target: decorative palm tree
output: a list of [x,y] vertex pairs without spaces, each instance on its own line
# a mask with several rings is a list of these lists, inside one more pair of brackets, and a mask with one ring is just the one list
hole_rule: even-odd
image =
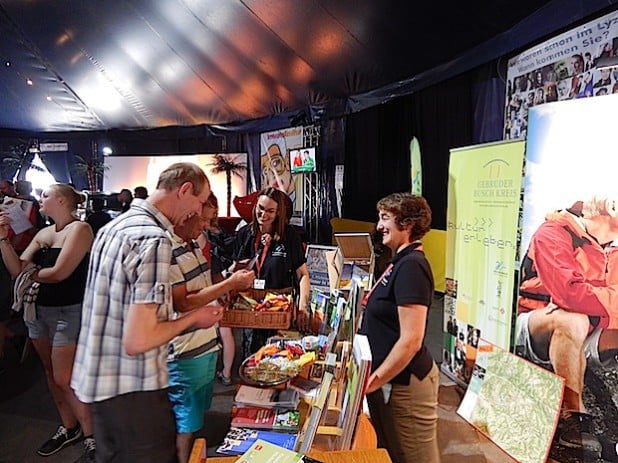
[[43,169],[32,163],[38,150],[35,148],[39,145],[36,140],[24,140],[20,139],[16,144],[9,147],[8,151],[2,153],[2,169],[3,173],[2,177],[7,176],[4,172],[10,172],[15,174],[14,178],[17,180],[24,180],[29,169],[33,169],[39,171],[43,171]]
[[216,154],[214,157],[214,162],[207,165],[212,166],[211,172],[214,174],[225,172],[226,176],[227,190],[227,217],[231,216],[232,190],[232,174],[242,178],[241,172],[247,169],[246,164],[242,162],[238,162],[238,158],[235,156],[223,154]]
[[76,161],[70,169],[73,174],[81,175],[85,175],[87,179],[90,191],[94,192],[99,190],[98,180],[109,168],[109,166],[105,165],[104,160],[99,157],[91,157],[85,158],[79,155],[74,155]]

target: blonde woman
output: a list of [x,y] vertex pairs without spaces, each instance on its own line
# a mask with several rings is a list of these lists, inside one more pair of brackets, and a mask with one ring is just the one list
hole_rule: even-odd
[[36,305],[36,315],[34,320],[25,320],[35,349],[43,364],[48,385],[62,422],[55,434],[38,449],[37,453],[42,456],[52,455],[84,436],[84,455],[77,461],[94,461],[94,442],[89,408],[78,400],[70,386],[73,364],[81,321],[81,308],[86,280],[89,254],[94,236],[89,225],[78,220],[75,213],[78,205],[86,198],[67,184],[53,184],[42,194],[40,211],[53,220],[54,224],[40,230],[22,254],[18,255],[7,238],[10,224],[9,216],[0,213],[0,249],[2,258],[13,279],[23,272],[31,272],[31,280],[39,283]]

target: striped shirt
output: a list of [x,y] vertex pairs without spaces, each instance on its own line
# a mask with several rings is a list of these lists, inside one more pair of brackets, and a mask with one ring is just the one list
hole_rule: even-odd
[[71,384],[81,402],[89,403],[100,401],[131,392],[159,390],[168,387],[168,372],[166,362],[167,345],[130,357],[125,351],[122,344],[130,304],[156,304],[157,318],[161,320],[169,320],[173,313],[170,281],[171,243],[170,239],[173,229],[169,220],[149,202],[142,200],[134,200],[129,210],[103,227],[96,236],[91,253],[83,307],[82,321]]
[[[212,286],[211,273],[209,266],[197,242],[193,240],[189,243],[185,243],[179,236],[173,236],[172,241],[172,264],[170,270],[170,279],[172,287],[185,284],[187,293],[195,292],[205,287]],[[219,350],[218,335],[216,326],[200,329],[178,336],[171,341],[169,348],[168,361],[193,358],[201,355]],[[176,316],[183,316],[177,312]]]

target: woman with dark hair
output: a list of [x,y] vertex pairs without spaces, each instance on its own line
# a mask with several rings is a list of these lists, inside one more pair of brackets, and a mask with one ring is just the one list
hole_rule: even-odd
[[89,406],[78,400],[70,384],[78,337],[81,324],[82,304],[86,281],[89,255],[93,240],[92,228],[86,223],[79,221],[76,215],[77,206],[84,201],[86,197],[67,184],[54,184],[42,193],[40,212],[53,219],[53,224],[40,230],[19,257],[7,239],[10,218],[0,213],[0,249],[2,258],[7,268],[18,284],[38,284],[38,292],[35,306],[30,308],[24,302],[24,317],[32,342],[44,368],[49,389],[56,405],[61,421],[55,434],[37,450],[40,456],[50,456],[85,435],[85,452],[82,461],[94,461],[95,446]]
[[[255,258],[255,266],[256,280],[263,280],[265,289],[297,288],[299,295],[297,320],[299,329],[308,329],[309,319],[307,310],[310,288],[309,275],[306,263],[304,249],[300,238],[296,231],[289,225],[288,202],[287,196],[279,190],[269,187],[260,192],[254,208],[252,222],[239,230],[236,237],[233,256],[236,266]],[[273,333],[272,330],[258,330],[244,329],[243,334],[243,353],[245,357],[259,349]]]
[[391,249],[393,257],[389,265],[368,295],[360,333],[367,335],[372,353],[372,372],[369,378],[366,391],[369,408],[378,439],[378,446],[386,448],[394,463],[420,462],[431,463],[440,461],[437,439],[439,373],[430,353],[423,343],[426,331],[427,313],[432,302],[434,286],[431,268],[423,252],[420,239],[430,230],[431,212],[425,198],[407,193],[394,193],[380,200],[377,205],[379,216],[377,230],[382,233],[383,244]]

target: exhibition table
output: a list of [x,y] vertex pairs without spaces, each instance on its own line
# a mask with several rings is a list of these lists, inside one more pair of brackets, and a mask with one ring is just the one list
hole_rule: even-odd
[[[364,450],[334,451],[326,452],[317,450],[309,452],[309,456],[325,463],[393,463],[385,449],[366,449]],[[207,460],[208,463],[231,463],[236,462],[239,458],[237,455],[232,457],[209,457]]]

